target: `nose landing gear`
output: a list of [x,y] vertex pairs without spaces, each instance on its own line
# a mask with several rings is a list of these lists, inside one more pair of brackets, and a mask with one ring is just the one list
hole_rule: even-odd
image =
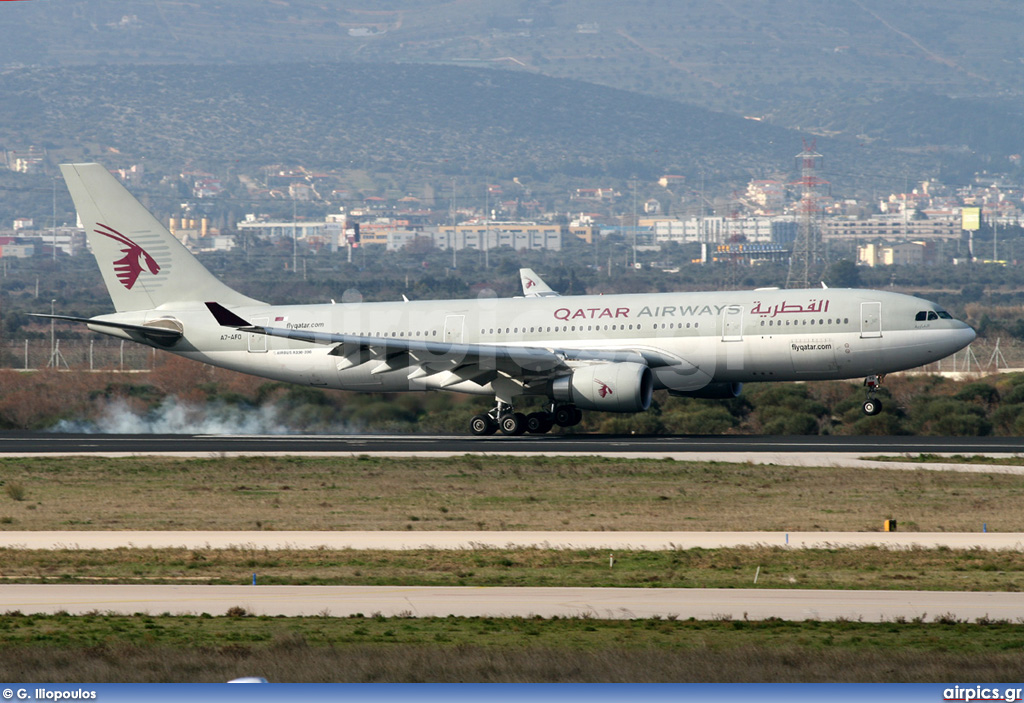
[[870,417],[879,414],[882,410],[882,403],[875,395],[882,384],[883,376],[879,375],[873,375],[865,378],[864,385],[867,389],[868,396],[862,406],[863,412]]

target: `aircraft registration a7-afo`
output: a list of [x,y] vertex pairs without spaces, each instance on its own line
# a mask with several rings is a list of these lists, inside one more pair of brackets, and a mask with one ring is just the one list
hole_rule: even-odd
[[[874,392],[885,374],[937,361],[965,347],[976,337],[973,329],[930,301],[896,293],[854,289],[757,290],[560,297],[527,268],[522,271],[523,297],[341,304],[273,305],[242,295],[215,278],[100,164],[69,164],[61,168],[116,311],[91,318],[54,316],[86,323],[91,330],[152,346],[196,361],[272,379],[311,386],[369,392],[446,391],[493,396],[495,408],[470,419],[470,431],[475,435],[539,433],[580,423],[583,409],[631,414],[649,409],[653,390],[664,389],[671,395],[710,398],[735,398],[744,382],[865,378],[867,415],[882,410]],[[540,403],[543,409],[523,415],[515,407]]]

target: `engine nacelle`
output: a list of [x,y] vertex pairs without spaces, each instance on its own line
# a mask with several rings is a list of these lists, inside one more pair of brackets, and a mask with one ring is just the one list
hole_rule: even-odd
[[649,368],[644,364],[633,362],[621,362],[595,365],[576,369],[572,374],[555,379],[552,384],[552,394],[556,401],[571,403],[581,409],[628,413],[647,410],[650,406],[653,389],[653,377]]
[[700,389],[692,391],[686,391],[668,390],[669,395],[679,397],[687,397],[707,399],[728,399],[738,397],[742,390],[742,382],[730,382],[728,383],[711,383]]

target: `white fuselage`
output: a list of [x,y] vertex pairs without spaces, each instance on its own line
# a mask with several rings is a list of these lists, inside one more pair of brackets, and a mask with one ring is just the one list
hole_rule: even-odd
[[[895,293],[848,289],[813,289],[592,296],[246,307],[232,311],[257,326],[383,338],[409,339],[451,343],[638,352],[650,359],[656,387],[685,393],[697,391],[711,383],[840,379],[882,374],[915,367],[942,359],[969,344],[976,335],[967,324],[947,318],[916,320],[920,312],[938,309],[927,301]],[[185,337],[168,350],[210,364],[282,381],[347,390],[392,392],[440,389],[492,395],[490,384],[443,382],[435,376],[415,377],[407,367],[383,371],[372,361],[351,366],[330,353],[334,347],[219,327],[204,306],[190,305],[138,313],[122,313],[102,318],[144,324],[165,316],[180,322]]]

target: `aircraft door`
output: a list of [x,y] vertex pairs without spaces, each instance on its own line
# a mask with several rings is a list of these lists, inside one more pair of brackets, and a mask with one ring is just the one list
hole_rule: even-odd
[[448,343],[463,343],[463,332],[465,315],[448,315],[445,317],[444,330],[444,341]]
[[731,305],[726,308],[723,314],[723,331],[722,342],[742,341],[743,337],[742,331],[743,315],[743,306]]
[[[248,351],[251,353],[265,353],[268,349],[268,335],[250,333],[248,336]],[[255,326],[266,326],[269,322],[269,318],[254,318],[251,323]]]
[[881,317],[881,301],[876,302],[865,302],[861,303],[861,338],[878,338],[882,336]]

